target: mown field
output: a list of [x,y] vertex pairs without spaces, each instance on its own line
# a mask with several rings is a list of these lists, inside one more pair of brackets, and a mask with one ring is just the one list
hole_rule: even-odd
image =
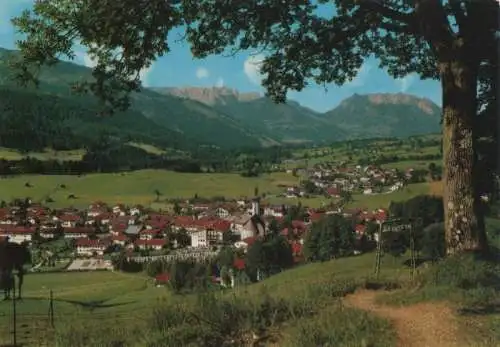
[[[407,200],[415,196],[424,194],[441,195],[436,183],[432,182],[430,183],[423,183],[411,184],[401,190],[395,192],[378,194],[372,194],[368,195],[362,194],[354,194],[352,197],[352,201],[345,207],[350,208],[362,208],[371,210],[381,208],[387,208],[393,200],[396,202]],[[265,201],[272,204],[286,204],[291,205],[300,203],[304,206],[307,206],[315,208],[325,206],[337,200],[323,197],[301,198],[271,197],[270,198],[266,198]]]
[[[375,158],[379,156],[399,156],[401,160],[381,165],[384,167],[403,170],[411,168],[418,169],[426,169],[431,162],[439,166],[442,160],[406,160],[405,157],[418,155],[422,156],[429,155],[434,155],[439,153],[439,148],[437,145],[416,147],[414,141],[407,139],[401,145],[398,140],[373,140],[363,148],[352,147],[348,142],[332,147],[323,147],[295,150],[293,159],[284,164],[285,168],[290,168],[310,166],[324,162],[346,162],[352,165],[356,165],[360,159]],[[416,141],[422,141],[435,140],[440,137],[436,135],[419,136]]]
[[[71,160],[76,161],[81,160],[86,150],[81,149],[61,151],[57,151],[49,148],[36,152],[21,153],[18,150],[0,147],[0,159],[13,160],[19,160],[27,157],[31,157],[40,160],[54,160],[67,161]],[[152,145],[132,142],[131,141],[128,145],[139,148],[148,153],[159,155],[170,154],[174,153],[177,154],[182,154],[182,152],[170,149],[162,149]]]
[[[298,183],[298,179],[289,174],[283,173],[275,173],[255,178],[246,178],[236,174],[202,174],[180,173],[162,170],[141,170],[132,172],[97,174],[89,174],[80,176],[70,175],[26,175],[7,178],[0,178],[0,199],[8,201],[14,198],[20,198],[29,197],[36,201],[44,201],[50,197],[54,202],[46,205],[54,207],[69,206],[81,207],[98,200],[110,203],[139,204],[147,206],[154,204],[156,197],[155,190],[161,193],[160,199],[164,200],[168,198],[190,198],[197,194],[201,197],[223,196],[227,198],[236,198],[253,195],[256,186],[260,193],[276,194],[283,191],[278,185],[292,185]],[[75,199],[68,199],[69,195],[74,195]],[[25,183],[30,183],[28,188]]]

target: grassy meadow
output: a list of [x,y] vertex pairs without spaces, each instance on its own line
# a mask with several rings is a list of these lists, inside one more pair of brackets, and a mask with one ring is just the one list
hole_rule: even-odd
[[364,194],[357,194],[353,195],[353,201],[349,203],[348,207],[365,208],[369,209],[386,208],[390,205],[391,201],[395,201],[396,202],[408,200],[415,196],[420,195],[431,194],[430,183],[424,183],[410,184],[401,190],[389,193],[373,194],[366,195]]
[[14,149],[4,148],[0,148],[0,158],[7,160],[20,160],[27,157],[31,157],[40,160],[54,160],[67,161],[72,160],[76,161],[81,160],[84,154],[85,154],[84,150],[79,150],[57,151],[50,149],[46,149],[42,151],[38,152],[34,152],[22,153]]
[[[223,196],[229,198],[237,198],[243,196],[251,196],[256,186],[261,193],[273,194],[283,192],[279,185],[292,185],[298,183],[298,179],[290,174],[282,173],[274,173],[255,178],[246,178],[236,174],[207,174],[181,173],[163,170],[141,170],[130,172],[118,173],[90,174],[78,176],[72,175],[25,175],[0,179],[0,199],[8,201],[14,198],[30,197],[35,201],[42,201],[50,197],[54,202],[47,205],[54,207],[67,206],[86,206],[90,203],[99,200],[110,203],[141,204],[148,206],[156,200],[155,189],[161,193],[161,201],[170,198],[190,198],[196,194],[201,197]],[[75,199],[67,199],[70,194],[75,195]],[[26,187],[26,183],[30,183],[30,187]],[[65,186],[64,190],[61,185]]]
[[[174,294],[166,288],[156,288],[143,274],[127,274],[116,272],[89,272],[28,274],[25,281],[24,301],[18,303],[18,342],[28,346],[175,346],[188,345],[197,346],[212,345],[245,346],[252,332],[266,337],[260,346],[371,346],[384,347],[399,346],[396,336],[400,327],[384,316],[351,306],[344,298],[359,289],[381,288],[377,301],[383,305],[412,308],[414,304],[426,301],[448,303],[451,308],[452,319],[459,327],[460,334],[467,335],[468,342],[462,346],[495,346],[500,320],[498,312],[470,315],[464,313],[463,308],[491,296],[491,288],[458,289],[451,280],[438,284],[428,280],[435,277],[436,271],[457,272],[458,281],[483,276],[484,272],[476,263],[467,263],[463,268],[453,267],[445,261],[442,265],[418,268],[415,282],[411,281],[407,267],[402,264],[408,257],[395,258],[388,256],[383,257],[380,278],[373,278],[374,252],[359,256],[303,265],[276,275],[256,284],[241,286],[229,291],[217,291],[210,294]],[[9,331],[12,327],[10,302],[0,302],[0,343],[10,343]],[[50,328],[48,313],[49,289],[54,293],[54,329]],[[236,342],[227,344],[232,338]],[[473,300],[466,300],[472,294]]]
[[[140,274],[127,274],[116,272],[77,272],[73,273],[56,273],[28,274],[25,279],[24,300],[17,305],[20,342],[25,343],[54,338],[50,333],[48,316],[49,300],[49,291],[52,290],[54,296],[55,330],[60,339],[71,331],[74,339],[79,334],[91,331],[102,331],[105,327],[115,339],[121,334],[126,334],[127,339],[135,340],[133,346],[140,346],[152,322],[155,309],[174,310],[179,305],[186,309],[195,310],[199,299],[198,295],[175,295],[165,288],[157,288],[145,277]],[[338,299],[328,292],[338,286],[341,290],[355,280],[359,281],[369,277],[372,271],[373,254],[367,254],[359,257],[307,265],[279,274],[257,284],[241,287],[231,291],[215,292],[216,299],[239,304],[241,300],[257,305],[263,297],[269,295],[274,303],[281,301],[292,305],[304,305],[315,314],[305,320],[288,317],[282,322],[277,323],[270,329],[280,341],[280,346],[298,346],[296,341],[304,341],[304,336],[299,336],[301,331],[305,333],[321,322],[325,330],[321,334],[327,334],[327,326],[336,332],[349,327],[338,321],[339,316],[352,317],[348,333],[353,335],[353,329],[364,329],[368,330],[357,339],[367,339],[375,346],[392,346],[383,342],[388,339],[392,341],[392,329],[386,321],[369,316],[365,313],[341,307]],[[0,344],[9,342],[8,330],[12,328],[10,302],[0,302],[0,340]],[[382,268],[382,278],[404,278],[408,274],[401,265],[393,261],[389,261]],[[96,343],[88,346],[102,346]],[[378,332],[379,336],[369,334]],[[142,330],[138,336],[133,335]],[[325,301],[320,302],[321,296]]]

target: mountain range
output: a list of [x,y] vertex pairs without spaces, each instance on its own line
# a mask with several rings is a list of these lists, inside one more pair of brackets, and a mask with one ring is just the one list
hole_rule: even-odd
[[[354,95],[346,99],[337,107],[325,113],[319,113],[291,100],[285,104],[275,104],[269,99],[257,93],[243,93],[225,87],[200,88],[196,87],[176,88],[146,88],[132,96],[132,106],[129,111],[103,119],[98,114],[98,104],[92,96],[72,94],[68,84],[79,80],[92,78],[90,69],[73,63],[61,62],[54,66],[42,69],[38,88],[20,88],[13,81],[8,61],[16,52],[0,48],[0,121],[11,127],[20,127],[21,123],[44,124],[50,129],[44,132],[47,140],[39,145],[47,145],[54,132],[53,128],[58,128],[58,134],[70,134],[84,142],[88,136],[104,130],[124,139],[156,145],[163,147],[186,148],[202,144],[228,148],[265,146],[292,143],[319,143],[358,138],[389,137],[400,137],[439,132],[440,128],[441,109],[429,100],[406,94],[382,94]],[[6,125],[0,128],[0,145],[9,145],[2,140],[2,128],[4,134],[13,134]]]

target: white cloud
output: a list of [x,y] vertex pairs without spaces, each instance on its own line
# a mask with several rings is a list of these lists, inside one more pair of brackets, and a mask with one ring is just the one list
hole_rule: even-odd
[[352,80],[348,82],[345,83],[344,86],[349,87],[361,87],[365,85],[368,81],[370,73],[370,72],[373,68],[373,66],[368,63],[364,63],[360,68],[357,73],[356,77]]
[[84,54],[83,59],[83,61],[84,65],[90,68],[94,68],[97,64],[97,59],[96,59],[88,54]]
[[196,76],[198,79],[202,79],[207,78],[209,77],[210,73],[207,69],[203,67],[199,67],[196,71]]
[[215,87],[221,88],[224,87],[224,81],[222,77],[219,77],[216,82],[215,85]]
[[148,68],[142,69],[139,73],[140,79],[144,87],[149,87],[150,85],[149,77],[150,77],[152,70],[152,66],[151,66]]
[[396,79],[395,82],[400,92],[407,92],[417,79],[418,78],[414,75],[408,75],[403,78]]
[[253,84],[260,85],[264,76],[262,75],[261,71],[261,67],[262,63],[265,58],[262,54],[253,55],[248,57],[245,61],[243,67],[244,72],[247,77]]

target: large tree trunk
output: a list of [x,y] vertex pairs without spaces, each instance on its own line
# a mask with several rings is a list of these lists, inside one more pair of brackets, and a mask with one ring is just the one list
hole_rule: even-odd
[[447,255],[469,251],[485,251],[487,247],[484,220],[484,215],[477,184],[478,182],[476,143],[474,126],[477,115],[477,72],[471,64],[456,61],[441,64],[441,77],[443,96],[443,148],[444,170],[443,181],[444,189],[445,232]]

